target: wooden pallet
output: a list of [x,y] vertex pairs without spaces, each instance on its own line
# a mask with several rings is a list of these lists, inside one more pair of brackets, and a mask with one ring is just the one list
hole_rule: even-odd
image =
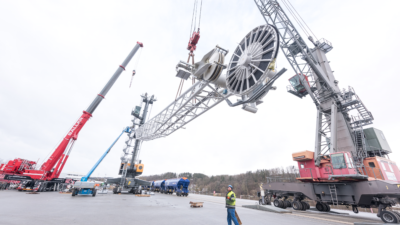
[[150,195],[146,194],[137,194],[134,196],[139,197],[150,197]]
[[190,207],[196,208],[203,207],[203,202],[190,202],[189,205],[190,203]]

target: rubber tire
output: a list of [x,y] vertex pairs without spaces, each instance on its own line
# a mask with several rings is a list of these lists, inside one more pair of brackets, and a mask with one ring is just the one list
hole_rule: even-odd
[[283,204],[284,208],[287,208],[288,207],[287,200],[283,200]]
[[299,201],[295,201],[293,202],[292,203],[292,208],[295,210],[302,210],[302,205]]
[[325,212],[329,211],[328,210],[328,205],[324,203],[322,203],[324,213]]
[[305,202],[301,202],[302,206],[302,210],[305,211],[307,210],[307,203]]
[[385,223],[399,223],[400,221],[400,219],[397,214],[391,211],[382,211],[381,216],[380,216],[382,221]]
[[283,200],[279,200],[279,208],[285,209],[286,207],[286,205],[284,201]]
[[398,215],[399,219],[400,217],[400,212],[396,211],[390,211]]
[[94,189],[92,195],[92,197],[95,197],[97,193],[97,189]]
[[324,211],[324,207],[322,203],[320,202],[318,202],[315,207],[317,207],[315,208],[319,211]]
[[273,203],[275,207],[279,207],[279,200],[277,199],[275,199]]
[[310,209],[310,206],[308,202],[305,202],[307,206],[306,209]]
[[292,207],[292,203],[290,201],[286,200],[285,199],[286,207]]
[[76,194],[75,189],[73,189],[72,192],[72,196],[75,196]]
[[187,194],[189,193],[185,194],[185,197],[188,197],[189,194]]
[[330,205],[326,204],[324,204],[328,207],[327,208],[326,212],[330,212],[331,209]]

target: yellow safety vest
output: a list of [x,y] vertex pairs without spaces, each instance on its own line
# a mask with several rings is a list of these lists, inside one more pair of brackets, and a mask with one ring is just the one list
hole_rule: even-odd
[[[235,208],[236,201],[236,197],[234,192],[232,191],[231,191],[227,193],[226,198],[226,207],[229,208]],[[231,199],[228,199],[229,198]]]

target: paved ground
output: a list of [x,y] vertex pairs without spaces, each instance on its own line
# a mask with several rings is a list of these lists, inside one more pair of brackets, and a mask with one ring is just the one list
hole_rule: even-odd
[[[95,197],[87,196],[79,196],[73,197],[69,194],[60,194],[56,192],[48,192],[37,194],[29,194],[12,190],[0,191],[0,224],[10,225],[39,224],[95,224],[99,225],[106,224],[142,224],[146,225],[171,224],[175,223],[197,225],[211,225],[226,224],[226,211],[223,198],[210,196],[194,195],[187,197],[178,197],[174,195],[157,194],[150,197],[138,197],[130,195],[99,194]],[[290,213],[280,214],[244,208],[240,205],[255,204],[255,201],[238,199],[237,211],[244,225],[271,224],[289,225],[332,224],[351,224],[362,221],[373,221],[379,223],[379,219],[354,218],[349,216],[337,216],[313,213]],[[189,201],[204,201],[204,208],[189,208]]]

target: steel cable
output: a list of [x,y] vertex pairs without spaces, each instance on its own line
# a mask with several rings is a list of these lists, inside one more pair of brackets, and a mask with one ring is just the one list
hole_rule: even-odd
[[288,10],[289,12],[299,25],[300,27],[307,36],[307,37],[310,36],[303,26],[301,22],[296,16],[291,9],[287,4],[285,1],[286,0],[282,0],[282,1]]
[[287,0],[288,2],[292,7],[297,14],[303,22],[314,36],[316,39],[317,41],[318,39],[311,29],[309,28],[306,22],[305,22],[297,11],[290,2],[291,1]]
[[201,1],[200,11],[199,18],[199,23],[198,28],[200,29],[201,13],[202,7],[202,0]]
[[191,38],[192,32],[193,23],[194,15],[195,5],[196,1],[195,1],[192,15],[192,19],[190,31],[189,40]]

